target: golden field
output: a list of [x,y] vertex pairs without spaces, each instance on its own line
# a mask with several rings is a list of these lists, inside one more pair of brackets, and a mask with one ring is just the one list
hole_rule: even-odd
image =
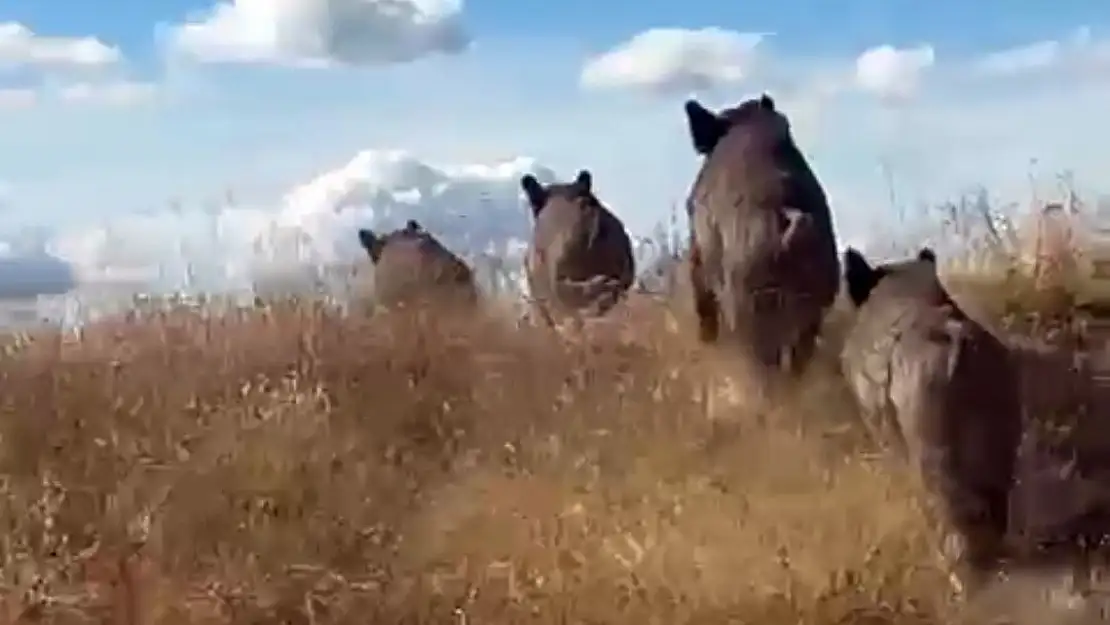
[[745,404],[742,397],[722,398],[719,381],[734,374],[726,360],[697,346],[664,304],[636,295],[580,338],[569,340],[495,317],[342,316],[308,303],[273,306],[212,319],[186,311],[94,325],[79,339],[45,334],[0,361],[4,387],[0,433],[0,523],[0,623],[452,624],[855,624],[985,622],[1005,614],[1028,623],[1074,622],[1044,611],[1027,587],[1002,588],[996,602],[975,612],[952,599],[937,528],[928,523],[911,476],[883,463],[863,439],[835,370],[831,344],[788,402],[768,410]]

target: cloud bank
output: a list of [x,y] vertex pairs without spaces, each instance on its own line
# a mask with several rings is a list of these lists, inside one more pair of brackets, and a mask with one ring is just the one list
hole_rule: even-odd
[[248,291],[258,282],[306,275],[306,271],[364,261],[355,233],[359,227],[393,229],[411,218],[419,221],[452,248],[469,255],[491,254],[500,257],[518,255],[530,231],[530,215],[525,207],[519,185],[520,177],[529,172],[546,181],[554,181],[554,171],[527,157],[482,164],[436,165],[401,150],[364,150],[347,163],[290,189],[273,207],[221,207],[212,211],[182,210],[114,217],[92,227],[63,229],[46,237],[45,250],[65,263],[78,283],[127,283],[146,291],[174,292]]

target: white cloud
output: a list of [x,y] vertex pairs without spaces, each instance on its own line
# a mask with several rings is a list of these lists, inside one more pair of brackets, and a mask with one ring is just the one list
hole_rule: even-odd
[[470,40],[462,22],[462,0],[232,0],[214,5],[203,19],[176,25],[171,32],[170,43],[177,50],[202,62],[269,63],[303,66],[354,65],[377,65],[409,62],[433,53],[456,53],[466,49]]
[[1049,68],[1059,62],[1063,49],[1061,42],[1056,40],[1045,40],[1026,45],[1012,48],[988,54],[979,60],[975,65],[978,70],[986,74],[1005,75],[1012,75]]
[[415,218],[460,251],[479,252],[492,248],[502,252],[511,240],[525,238],[530,230],[529,212],[522,202],[519,180],[524,173],[533,173],[542,180],[553,181],[554,173],[531,158],[520,157],[490,164],[436,165],[421,161],[404,150],[364,150],[341,168],[325,173],[289,191],[283,199],[285,220],[298,228],[311,230],[343,213],[351,212],[355,221],[362,219],[400,224],[407,218]]
[[935,65],[935,51],[931,45],[900,49],[889,45],[882,45],[870,49],[861,54],[856,61],[856,81],[858,86],[865,91],[870,92],[887,101],[903,101],[914,97],[919,90],[923,74]]
[[38,85],[31,87],[0,87],[0,109],[27,109],[43,101],[44,97],[55,97],[68,102],[97,102],[115,104],[133,103],[145,97],[148,88],[139,83],[115,79],[104,82],[99,78],[94,82],[81,81],[58,89],[48,88],[55,78],[69,75],[72,80],[74,70],[98,70],[97,74],[110,67],[119,67],[123,59],[120,49],[92,36],[80,37],[61,37],[39,35],[23,24],[9,21],[0,23],[0,67],[27,69],[37,79],[41,80],[48,86]]
[[158,93],[157,85],[153,83],[122,80],[103,82],[81,82],[66,85],[58,89],[57,95],[60,100],[67,103],[113,106],[129,106],[144,103],[153,99]]
[[0,22],[0,64],[24,66],[53,67],[97,67],[115,64],[121,60],[122,54],[117,47],[111,46],[94,37],[54,37],[38,35],[24,25],[16,22]]
[[1044,40],[989,53],[976,60],[971,66],[975,72],[986,76],[1007,77],[1020,77],[1049,72],[1056,73],[1063,71],[1072,75],[1104,78],[1110,67],[1110,40],[1095,38],[1088,27],[1075,29],[1068,37]]
[[595,89],[631,89],[662,93],[668,93],[707,89],[740,82],[748,78],[756,62],[755,49],[763,38],[763,34],[738,32],[715,28],[695,29],[657,28],[644,31],[610,50],[588,60],[581,70],[580,81],[583,87]]

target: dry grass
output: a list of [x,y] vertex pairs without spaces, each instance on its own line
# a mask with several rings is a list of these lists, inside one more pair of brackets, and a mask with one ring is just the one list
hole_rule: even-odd
[[668,329],[661,308],[639,301],[593,331],[589,342],[565,343],[540,330],[520,330],[491,319],[423,319],[415,315],[342,318],[304,304],[209,320],[182,312],[141,323],[97,326],[75,345],[47,337],[0,363],[4,385],[0,438],[1,622],[93,623],[662,623],[948,623],[955,615],[935,541],[906,476],[878,465],[855,435],[835,377],[819,368],[789,404],[767,414],[733,405],[726,419],[708,419],[702,381],[722,368]]

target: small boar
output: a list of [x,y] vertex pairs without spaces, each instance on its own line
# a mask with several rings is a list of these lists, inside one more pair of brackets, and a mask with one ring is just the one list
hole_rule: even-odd
[[1019,371],[1005,343],[967,315],[954,303],[938,277],[935,252],[924,247],[914,259],[873,266],[857,251],[849,248],[844,256],[846,291],[857,312],[841,352],[841,368],[861,410],[861,415],[869,431],[919,472],[927,489],[937,497],[942,514],[963,545],[957,562],[961,581],[970,593],[980,588],[1001,566],[1007,553],[1010,514],[1009,501],[1023,426]]
[[401,228],[380,236],[367,229],[360,229],[358,233],[359,241],[366,250],[374,266],[374,298],[376,303],[383,306],[410,305],[419,302],[470,308],[478,303],[478,291],[472,271],[465,262],[445,247],[415,220],[410,220]]
[[767,94],[716,114],[692,99],[684,105],[694,151],[705,158],[687,199],[690,228],[690,251],[688,266],[701,342],[718,343],[725,331],[757,366],[756,372],[770,376],[785,369],[799,374],[811,360],[825,315],[835,300],[839,287],[840,271],[831,214],[823,188],[793,140],[789,122]]
[[521,186],[534,215],[534,228],[526,265],[527,279],[535,310],[552,327],[564,317],[582,315],[602,316],[614,307],[629,290],[634,282],[635,270],[631,239],[620,219],[600,202],[592,190],[592,176],[588,170],[581,170],[573,182],[542,185],[531,173],[522,177]]

